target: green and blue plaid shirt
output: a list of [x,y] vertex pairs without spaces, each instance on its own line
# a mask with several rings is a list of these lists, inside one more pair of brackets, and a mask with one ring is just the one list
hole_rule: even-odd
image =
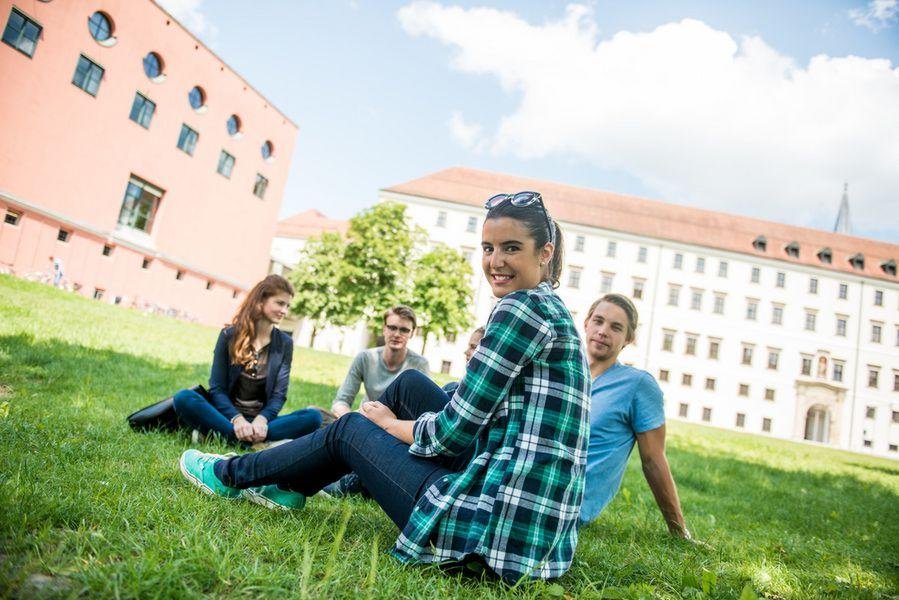
[[410,453],[425,457],[458,455],[475,444],[474,458],[462,471],[442,477],[421,496],[391,553],[404,562],[433,562],[456,561],[472,555],[480,556],[494,571],[506,580],[559,577],[570,567],[577,541],[577,520],[583,492],[587,448],[590,377],[581,342],[568,310],[546,282],[536,288],[512,292],[498,301],[487,324],[485,334],[453,398],[441,412],[424,414],[416,421]]

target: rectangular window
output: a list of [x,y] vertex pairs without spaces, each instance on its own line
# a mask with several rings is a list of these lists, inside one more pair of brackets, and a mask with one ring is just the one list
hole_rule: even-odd
[[475,233],[477,229],[477,217],[473,216],[469,216],[467,220],[466,232],[471,233]]
[[706,378],[705,381],[705,389],[710,391],[714,391],[716,388],[716,380],[713,378]]
[[435,225],[442,228],[446,227],[447,215],[447,211],[438,211],[437,217]]
[[13,8],[11,12],[6,26],[3,33],[2,40],[14,48],[28,56],[32,57],[36,49],[37,42],[42,31],[42,27],[17,9]]
[[779,361],[779,350],[769,349],[768,354],[768,359],[767,368],[771,370],[777,370]]
[[772,316],[771,323],[777,325],[781,325],[783,318],[783,305],[774,305],[772,308]]
[[104,69],[83,55],[80,55],[75,72],[73,76],[72,83],[92,96],[96,96],[102,78],[104,73]]
[[614,274],[612,273],[603,272],[601,275],[601,286],[600,291],[604,294],[611,292],[614,278]]
[[883,291],[881,290],[875,290],[874,293],[874,305],[877,306],[883,306]]
[[663,331],[663,338],[662,351],[673,351],[673,346],[675,331]]
[[102,299],[105,292],[105,290],[100,288],[95,288],[93,294],[93,299],[97,300],[101,300]]
[[136,92],[129,118],[133,121],[145,128],[149,128],[156,107],[155,103],[139,93]]
[[682,385],[685,386],[691,386],[692,384],[692,374],[685,373],[683,374],[682,375]]
[[871,343],[881,343],[882,333],[882,324],[876,323],[872,323],[871,334]]
[[224,150],[221,150],[219,161],[218,160],[217,172],[227,178],[230,178],[235,164],[235,157]]
[[818,292],[818,279],[816,278],[810,278],[809,281],[809,293],[812,294],[817,294]]
[[676,253],[673,258],[673,268],[678,270],[682,269],[683,263],[683,254],[679,253]]
[[148,258],[145,257],[142,262],[142,269],[145,270],[149,269],[150,266],[152,262],[152,259]]
[[669,381],[669,371],[665,369],[660,369],[659,374],[659,380],[663,382],[665,382]]
[[810,331],[815,331],[816,325],[816,313],[812,311],[806,311],[805,320],[805,330]]
[[833,370],[832,377],[833,381],[838,382],[843,382],[843,377],[844,363],[837,361],[833,361]]
[[647,259],[647,247],[640,246],[638,250],[638,254],[637,261],[639,263],[646,263]]
[[743,413],[736,413],[735,427],[740,428],[744,428],[745,426],[745,414]]
[[206,290],[211,290],[213,287],[213,281],[211,280],[207,280],[206,285]]
[[746,320],[757,320],[758,305],[758,300],[747,299],[746,314]]
[[183,280],[185,273],[183,270],[177,270],[176,273],[176,277],[175,275],[176,280]]
[[702,416],[702,420],[705,422],[709,422],[711,421],[712,409],[708,407],[704,407],[703,409]]
[[868,365],[868,375],[867,384],[869,388],[878,388],[879,368]]
[[668,303],[669,306],[677,306],[679,301],[679,297],[680,287],[678,286],[669,286]]
[[894,381],[893,390],[894,392],[899,391],[899,372],[894,372]]
[[164,192],[160,189],[132,175],[127,185],[118,220],[119,225],[143,231],[147,233],[151,231],[154,219],[162,196]]
[[763,418],[762,423],[762,431],[765,432],[769,432],[771,431],[772,423],[772,419],[770,418]]
[[609,241],[607,245],[607,257],[615,258],[617,251],[617,242],[613,241]]
[[868,439],[864,439],[863,442],[863,446],[867,448],[868,448],[872,447],[873,443],[872,440]]
[[4,223],[14,226],[18,225],[22,213],[8,209],[5,214]]
[[261,175],[262,174],[257,173],[255,183],[254,182],[253,194],[259,198],[264,199],[268,184],[268,179]]
[[870,419],[875,419],[876,417],[876,407],[872,406],[867,406],[866,409],[865,418]]
[[695,273],[705,273],[705,257],[697,257],[695,265]]
[[194,130],[185,124],[182,125],[177,144],[177,147],[189,155],[193,155],[198,138],[198,133]]
[[442,361],[441,362],[441,373],[445,374],[449,374],[451,369],[451,361],[444,360]]
[[766,388],[765,391],[764,397],[766,401],[774,401],[775,397],[775,390],[772,388]]
[[582,272],[580,268],[576,267],[570,267],[568,275],[568,288],[579,289],[581,277]]
[[723,314],[725,306],[725,294],[716,294],[713,309],[713,313],[718,314]]
[[893,410],[891,413],[891,419],[892,423],[896,423],[899,424],[899,411]]
[[102,251],[102,255],[107,257],[111,256],[111,255],[113,251],[113,247],[107,244],[108,245],[104,245]]
[[760,268],[758,267],[752,267],[751,274],[751,280],[750,278],[751,283],[759,283],[760,277]]
[[895,452],[899,451],[899,444],[890,444],[889,443],[888,448],[890,452]]
[[728,272],[728,262],[724,261],[719,261],[718,270],[718,276],[726,279]]
[[687,334],[686,338],[685,351],[685,355],[695,355],[696,351],[697,337],[691,334]]
[[839,286],[839,291],[838,295],[839,299],[847,299],[848,295],[848,285],[844,283],[840,283]]
[[744,365],[752,365],[753,354],[754,346],[747,344],[743,344],[742,349],[742,354],[741,363]]
[[583,252],[585,244],[585,237],[582,235],[577,235],[575,239],[574,251],[579,252]]
[[71,231],[60,228],[58,231],[57,240],[61,242],[66,243],[70,240],[71,235]]
[[681,418],[687,418],[688,414],[689,405],[686,403],[680,403],[679,405],[678,416]]
[[776,287],[780,288],[784,288],[785,286],[785,273],[783,272],[777,272],[776,277]]
[[693,289],[691,293],[691,310],[701,310],[702,298],[703,294],[703,290]]
[[720,342],[717,340],[709,340],[708,358],[716,360],[719,358],[719,354]]
[[847,328],[847,317],[843,316],[836,316],[835,336],[845,337]]
[[633,292],[632,297],[635,299],[643,299],[644,284],[644,280],[639,279],[635,279],[633,283]]
[[801,356],[801,375],[807,376],[811,376],[812,362],[812,357],[806,356]]
[[749,384],[740,383],[738,387],[738,394],[739,396],[748,397],[749,395]]

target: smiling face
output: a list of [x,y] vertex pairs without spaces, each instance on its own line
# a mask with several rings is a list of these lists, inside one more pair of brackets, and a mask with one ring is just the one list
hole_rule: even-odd
[[262,319],[272,324],[276,325],[280,323],[287,314],[292,297],[291,295],[285,292],[280,292],[265,299],[261,304],[260,310]]
[[545,267],[552,257],[553,245],[548,243],[541,248],[535,248],[535,243],[523,222],[507,217],[486,219],[482,232],[482,265],[485,275],[495,297],[501,298],[507,294],[518,290],[535,288],[543,279]]
[[588,357],[590,362],[608,362],[616,360],[622,349],[629,343],[628,336],[628,318],[626,312],[620,307],[610,302],[604,301],[598,304],[585,322],[585,339]]

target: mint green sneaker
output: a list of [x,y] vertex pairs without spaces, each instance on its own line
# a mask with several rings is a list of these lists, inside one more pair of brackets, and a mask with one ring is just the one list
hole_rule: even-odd
[[265,485],[241,490],[241,496],[248,501],[261,505],[274,510],[298,510],[304,507],[306,500],[305,496],[297,492],[284,490],[275,485]]
[[179,463],[182,474],[202,491],[211,495],[215,495],[231,499],[237,498],[242,490],[225,485],[214,473],[214,465],[221,460],[225,459],[225,456],[200,452],[194,449],[189,449],[181,455]]

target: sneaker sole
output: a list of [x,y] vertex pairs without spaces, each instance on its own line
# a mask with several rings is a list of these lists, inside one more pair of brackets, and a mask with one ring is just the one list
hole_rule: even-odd
[[189,472],[186,468],[184,461],[184,456],[182,455],[179,459],[179,465],[181,472],[187,480],[194,484],[199,490],[206,494],[223,498],[229,500],[233,500],[241,496],[232,497],[216,494],[214,490],[213,490],[199,479]]
[[298,510],[300,508],[293,508],[281,505],[272,501],[261,494],[257,494],[247,489],[241,490],[240,498],[241,497],[251,502],[265,507],[271,510],[279,510],[283,511]]

